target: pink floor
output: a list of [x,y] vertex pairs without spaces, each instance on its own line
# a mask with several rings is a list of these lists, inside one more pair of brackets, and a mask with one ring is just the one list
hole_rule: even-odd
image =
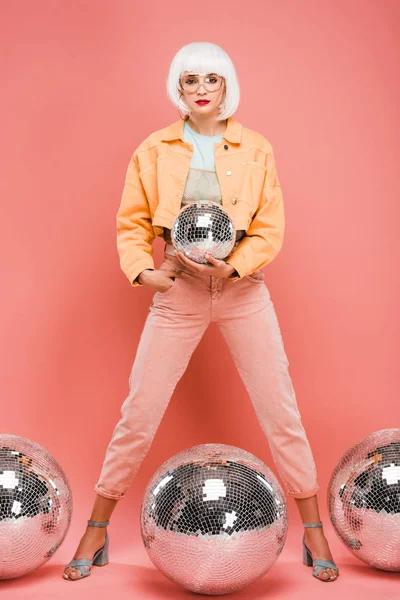
[[[114,519],[109,527],[110,547],[110,563],[103,567],[94,567],[90,576],[80,581],[67,581],[62,578],[63,567],[71,559],[82,532],[78,527],[80,523],[75,523],[61,546],[49,561],[35,572],[17,579],[0,581],[0,597],[5,600],[16,598],[48,600],[56,600],[69,598],[91,600],[111,599],[120,600],[175,599],[201,596],[184,590],[169,580],[153,566],[140,537],[137,523]],[[283,551],[274,565],[261,579],[237,593],[229,594],[224,597],[258,600],[262,598],[319,600],[323,598],[390,600],[400,600],[400,573],[386,572],[369,567],[351,555],[337,537],[329,521],[325,518],[324,527],[334,559],[340,568],[340,575],[337,581],[326,583],[313,578],[311,568],[302,564],[301,544],[302,530],[297,523],[289,527],[287,538]]]

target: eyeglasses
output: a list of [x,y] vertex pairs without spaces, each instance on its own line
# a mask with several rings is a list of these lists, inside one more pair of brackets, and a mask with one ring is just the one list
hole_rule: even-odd
[[181,77],[179,81],[181,88],[185,91],[189,93],[193,93],[197,92],[201,84],[201,80],[203,83],[203,87],[209,92],[213,92],[217,91],[221,88],[224,77],[216,74],[211,73],[204,76],[199,76],[199,74],[192,74]]

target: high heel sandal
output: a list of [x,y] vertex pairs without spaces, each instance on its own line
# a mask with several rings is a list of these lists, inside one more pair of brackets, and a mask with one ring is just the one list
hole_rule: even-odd
[[[64,568],[63,578],[72,581],[81,579],[90,575],[91,573],[91,569],[87,570],[86,566],[92,567],[92,565],[99,566],[104,566],[108,564],[108,553],[109,539],[108,532],[106,532],[105,544],[98,550],[95,553],[92,560],[84,558],[72,559]],[[69,567],[76,567],[81,573],[81,577],[71,578],[64,571]],[[88,524],[92,526],[105,527],[109,524],[109,521],[98,522],[90,520],[88,520]]]
[[[339,571],[339,570],[336,564],[333,560],[315,559],[312,558],[312,554],[308,547],[306,546],[305,541],[305,534],[303,534],[303,563],[307,566],[318,567],[314,570],[313,568],[313,575],[322,581],[334,581],[337,579],[337,575],[334,579],[323,579],[318,576],[321,570],[325,568],[330,568]],[[322,522],[320,521],[315,523],[303,523],[303,527],[322,527]]]

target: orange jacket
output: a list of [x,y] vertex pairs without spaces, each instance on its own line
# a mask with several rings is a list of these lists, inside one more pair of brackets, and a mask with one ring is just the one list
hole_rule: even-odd
[[[270,263],[277,255],[282,246],[285,222],[283,202],[280,183],[277,175],[272,147],[269,141],[260,134],[244,127],[232,117],[229,117],[223,139],[215,144],[215,163],[223,202],[222,207],[231,217],[236,228],[246,230],[245,236],[225,261],[233,266],[239,275],[229,277],[232,282],[238,280]],[[170,229],[181,208],[181,200],[190,166],[194,146],[183,139],[183,120],[179,119],[170,125],[152,133],[135,149],[128,166],[120,205],[117,215],[117,245],[121,268],[128,278],[132,286],[140,286],[140,282],[134,280],[140,272],[147,268],[154,269],[152,242],[156,236],[162,236],[164,227]]]

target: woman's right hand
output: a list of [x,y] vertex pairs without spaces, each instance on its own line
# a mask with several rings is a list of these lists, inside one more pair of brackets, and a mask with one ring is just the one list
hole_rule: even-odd
[[157,291],[161,292],[165,292],[173,285],[173,281],[172,277],[180,277],[181,273],[173,270],[163,269],[146,269],[140,273],[138,277],[139,283],[146,285]]

